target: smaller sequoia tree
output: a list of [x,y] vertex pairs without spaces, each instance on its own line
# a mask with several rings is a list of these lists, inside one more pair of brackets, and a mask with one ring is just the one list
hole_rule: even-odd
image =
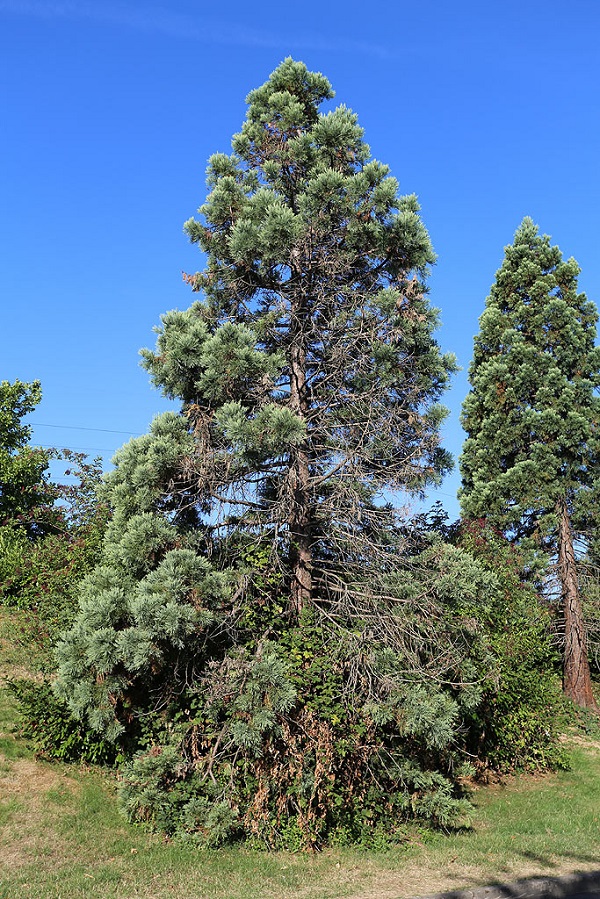
[[594,508],[600,473],[600,399],[596,393],[600,382],[600,349],[595,346],[597,309],[577,288],[578,264],[572,259],[563,262],[560,250],[539,233],[531,218],[524,219],[507,251],[481,318],[469,375],[472,388],[464,403],[462,420],[467,436],[460,461],[462,479],[461,502],[463,515],[470,518],[484,517],[515,541],[529,541],[555,556],[561,589],[565,631],[563,681],[565,694],[580,706],[596,708],[590,676],[574,545],[574,531],[585,527],[587,513]]

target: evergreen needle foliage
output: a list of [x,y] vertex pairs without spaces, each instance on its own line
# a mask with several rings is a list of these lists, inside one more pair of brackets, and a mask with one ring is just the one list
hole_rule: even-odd
[[148,434],[123,446],[105,483],[105,498],[113,510],[99,566],[83,581],[78,619],[59,645],[57,691],[73,712],[106,738],[139,748],[123,774],[122,802],[130,818],[209,846],[239,837],[260,846],[317,847],[333,841],[381,842],[402,838],[402,821],[414,816],[446,827],[462,823],[467,806],[458,793],[463,719],[483,700],[483,682],[494,683],[495,658],[468,603],[490,602],[498,581],[465,550],[446,546],[433,535],[429,524],[411,528],[388,500],[395,490],[418,494],[450,467],[449,456],[439,447],[440,397],[454,365],[432,338],[437,319],[427,300],[424,278],[434,256],[414,197],[401,197],[386,167],[372,159],[355,115],[343,106],[324,114],[318,108],[333,95],[327,79],[288,58],[248,100],[248,114],[230,155],[216,154],[208,164],[209,194],[198,221],[187,222],[188,235],[207,255],[205,270],[186,278],[203,297],[188,309],[164,315],[155,352],[142,353],[155,384],[182,406],[157,418]]
[[485,517],[515,541],[546,549],[556,560],[565,622],[564,682],[566,694],[581,706],[595,706],[591,687],[573,544],[573,527],[581,533],[589,523],[597,506],[600,468],[600,443],[597,431],[600,414],[600,348],[595,346],[597,309],[577,288],[579,269],[574,259],[563,261],[559,248],[551,246],[548,236],[540,236],[532,220],[525,217],[506,253],[483,312],[469,374],[472,388],[463,406],[463,424],[468,435],[460,462],[463,483],[461,493],[462,512],[468,517]]

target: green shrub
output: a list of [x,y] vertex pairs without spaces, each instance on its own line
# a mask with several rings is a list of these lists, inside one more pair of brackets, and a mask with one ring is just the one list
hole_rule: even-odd
[[239,651],[215,664],[185,700],[188,708],[176,715],[169,729],[123,770],[122,800],[129,820],[210,846],[241,838],[250,846],[292,850],[350,843],[381,848],[405,839],[405,823],[413,818],[444,828],[461,827],[468,821],[469,809],[450,770],[460,764],[451,746],[458,721],[456,702],[440,689],[407,682],[381,705],[368,707],[361,696],[349,691],[353,659],[332,645],[315,613],[305,611],[297,627],[284,627],[277,641],[264,642],[250,652]]
[[24,528],[12,522],[0,526],[0,602],[10,602],[7,586],[18,579],[31,550],[31,543]]
[[[468,823],[469,808],[460,788],[468,759],[475,760],[480,771],[551,767],[565,763],[556,737],[561,695],[555,684],[549,610],[521,575],[520,560],[511,547],[486,528],[465,527],[453,544],[441,540],[427,522],[419,524],[384,579],[381,600],[361,609],[323,605],[305,609],[296,624],[283,615],[282,580],[266,552],[238,543],[239,570],[221,573],[182,540],[173,548],[173,530],[166,522],[160,533],[149,515],[134,516],[121,532],[112,527],[111,566],[98,567],[83,583],[79,616],[59,646],[59,691],[72,710],[107,739],[127,739],[135,753],[122,772],[122,802],[130,820],[209,847],[240,839],[252,846],[295,849],[347,843],[378,847],[403,840],[410,820],[448,829]],[[132,546],[144,565],[132,577],[128,560]]]
[[527,580],[522,555],[504,537],[483,521],[471,521],[463,524],[457,538],[458,544],[468,549],[483,566],[494,574],[498,587],[488,594],[488,602],[473,610],[484,629],[484,639],[496,662],[491,676],[487,678],[481,704],[467,718],[468,735],[467,748],[477,757],[480,767],[504,771],[527,769],[565,767],[569,762],[558,740],[563,706],[558,675],[560,660],[553,643],[553,610],[537,591],[535,585]]
[[183,759],[180,748],[175,742],[162,745],[154,744],[146,751],[138,754],[135,759],[123,769],[120,795],[122,806],[129,820],[176,837],[192,840],[198,844],[214,848],[229,842],[240,834],[238,813],[230,804],[216,796],[217,791],[211,783],[205,785],[190,764]]
[[[0,593],[3,603],[29,612],[26,637],[49,653],[58,636],[71,625],[78,607],[78,592],[81,580],[97,563],[105,530],[110,516],[108,507],[96,497],[102,474],[100,460],[87,462],[82,454],[64,450],[58,456],[73,463],[73,470],[67,470],[66,474],[74,474],[78,480],[70,485],[54,485],[56,497],[62,499],[55,516],[56,530],[38,538],[34,543],[22,529],[8,525],[0,529]],[[3,554],[3,539],[9,549]]]
[[57,699],[50,684],[46,682],[40,683],[29,680],[19,679],[8,682],[8,688],[17,699],[22,719],[21,732],[24,737],[30,740],[36,752],[46,758],[68,762],[80,760],[87,763],[101,765],[114,765],[122,756],[116,745],[105,740],[81,721],[70,714],[65,704]]

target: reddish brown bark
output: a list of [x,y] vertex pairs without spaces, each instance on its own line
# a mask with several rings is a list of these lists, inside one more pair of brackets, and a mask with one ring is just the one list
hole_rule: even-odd
[[[303,608],[310,602],[312,595],[312,543],[309,480],[309,465],[307,447],[303,445],[295,450],[292,455],[289,476],[290,500],[290,512],[288,521],[290,534],[290,562],[292,573],[290,605],[292,614],[297,620],[300,616]],[[290,354],[290,408],[305,421],[307,412],[306,381],[306,360],[302,342],[301,326],[303,310],[296,307],[293,311],[293,329],[295,333]]]
[[299,450],[290,473],[290,480],[292,491],[292,509],[289,522],[290,532],[290,559],[292,571],[291,596],[291,611],[295,618],[299,618],[303,608],[310,602],[312,595],[312,561],[311,526],[308,499],[308,483],[309,471],[306,451]]
[[587,648],[587,642],[580,594],[569,514],[566,500],[562,499],[557,502],[558,536],[558,570],[561,587],[565,629],[565,640],[563,662],[563,690],[566,696],[579,706],[599,711],[593,694]]

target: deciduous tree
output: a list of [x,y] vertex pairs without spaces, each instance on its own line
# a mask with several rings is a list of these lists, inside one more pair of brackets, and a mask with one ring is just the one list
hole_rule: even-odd
[[49,525],[47,512],[54,499],[54,493],[47,479],[49,456],[43,449],[30,447],[31,427],[22,423],[22,419],[41,402],[41,386],[39,381],[28,383],[17,380],[13,383],[4,380],[0,384],[0,524],[18,523],[31,538],[44,532]]

